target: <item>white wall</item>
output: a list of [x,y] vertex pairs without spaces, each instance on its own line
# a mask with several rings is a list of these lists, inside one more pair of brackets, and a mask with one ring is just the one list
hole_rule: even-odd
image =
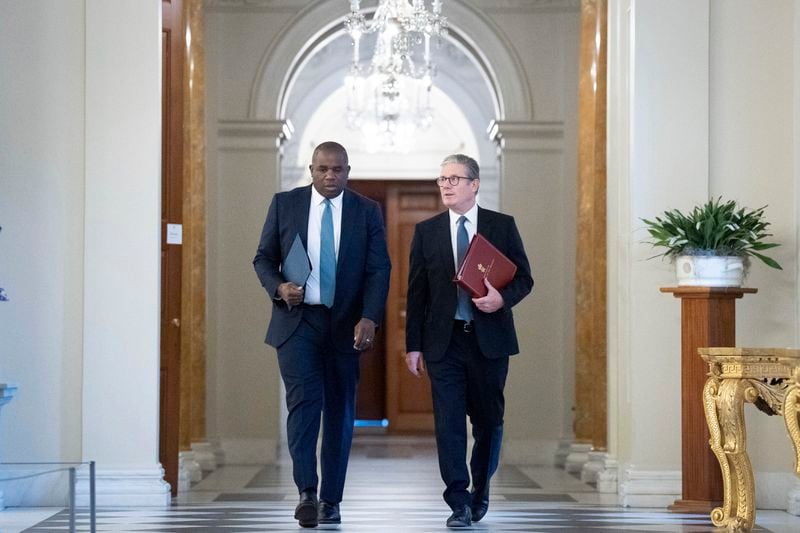
[[[641,501],[643,482],[661,490],[663,504],[674,498],[671,489],[681,490],[668,475],[680,471],[680,304],[672,296],[658,293],[658,288],[676,283],[670,263],[644,260],[652,254],[639,218],[654,216],[669,208],[685,209],[719,194],[753,208],[766,204],[777,242],[784,244],[773,255],[785,266],[781,273],[754,262],[747,284],[760,291],[737,302],[737,346],[783,346],[797,343],[796,219],[797,151],[795,99],[797,2],[704,1],[684,0],[667,3],[635,1],[613,2],[611,39],[620,55],[610,54],[609,78],[617,81],[616,92],[609,92],[609,172],[610,254],[613,275],[609,279],[612,377],[619,389],[610,393],[613,449],[622,461],[623,481],[621,496],[625,503]],[[748,408],[751,459],[759,480],[770,479],[779,490],[767,491],[767,483],[757,483],[759,507],[786,508],[786,494],[792,482],[790,449],[782,422],[759,415]]]
[[[4,72],[0,102],[0,221],[0,285],[7,290],[10,301],[0,303],[0,380],[18,384],[20,390],[0,415],[0,461],[80,460],[83,305],[84,136],[84,14],[81,3],[57,3],[42,1],[5,3],[0,21],[0,71]],[[14,502],[6,492],[8,503]]]
[[[158,430],[160,209],[161,25],[158,0],[15,2],[4,5],[0,50],[4,79],[0,101],[2,166],[0,279],[12,299],[0,307],[0,380],[17,384],[20,388],[0,419],[0,447],[4,461],[98,461],[98,503],[118,505],[165,505],[170,499],[158,460]],[[36,484],[24,490],[17,485],[4,487],[7,505],[63,503],[64,484],[54,491]],[[79,483],[85,500],[85,475]]]
[[[775,240],[783,245],[769,253],[784,267],[783,271],[772,270],[759,261],[754,261],[746,285],[759,288],[759,293],[737,304],[737,344],[741,346],[797,346],[797,292],[796,179],[793,159],[798,148],[794,130],[794,80],[793,59],[798,50],[793,32],[795,6],[792,1],[778,1],[766,9],[754,2],[738,0],[731,2],[712,2],[711,51],[712,70],[710,99],[711,107],[710,194],[739,199],[751,208],[769,205],[766,211]],[[790,472],[793,464],[793,453],[782,421],[768,418],[751,408],[746,411],[751,439],[751,456],[756,470]],[[769,448],[760,442],[771,442]]]

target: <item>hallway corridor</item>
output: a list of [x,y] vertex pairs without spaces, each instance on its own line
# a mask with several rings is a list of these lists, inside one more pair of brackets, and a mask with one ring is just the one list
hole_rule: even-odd
[[[626,509],[615,506],[616,495],[602,495],[559,468],[540,466],[502,466],[493,480],[490,511],[482,521],[473,525],[472,530],[498,532],[702,532],[715,531],[707,517],[667,513],[663,510]],[[98,510],[97,531],[146,532],[276,532],[301,531],[292,515],[297,498],[288,462],[267,466],[225,465],[195,484],[169,508],[102,508]],[[441,532],[449,512],[441,498],[442,487],[432,438],[360,435],[355,438],[342,511],[342,526],[336,529],[344,533]],[[0,513],[0,533],[68,531],[68,513],[61,509],[8,509]],[[800,531],[800,519],[778,511],[759,511],[755,531],[785,533]],[[78,531],[89,531],[88,516],[83,508],[79,516]]]

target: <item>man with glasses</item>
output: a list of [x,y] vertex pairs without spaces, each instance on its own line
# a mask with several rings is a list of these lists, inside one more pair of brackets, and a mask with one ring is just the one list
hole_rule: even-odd
[[[411,245],[406,320],[406,364],[411,373],[420,378],[426,367],[431,381],[437,448],[441,475],[446,487],[443,497],[453,511],[445,524],[451,528],[467,527],[483,518],[488,509],[490,479],[498,465],[503,428],[504,393],[509,356],[519,352],[511,308],[524,298],[533,286],[529,263],[513,217],[478,207],[477,199],[480,183],[478,162],[468,156],[456,154],[444,158],[436,183],[447,211],[417,224]],[[469,241],[477,231],[517,265],[516,275],[507,286],[498,291],[486,281],[487,296],[472,299],[453,282]],[[474,442],[469,468],[466,464],[466,416],[470,417]]]
[[[276,348],[280,371],[286,390],[288,444],[293,466],[293,478],[301,496],[294,515],[301,527],[315,527],[319,524],[340,524],[340,509],[354,425],[356,387],[359,375],[359,352],[372,347],[377,325],[383,317],[391,267],[386,244],[383,218],[377,203],[345,188],[350,170],[346,149],[336,142],[325,142],[315,148],[309,168],[313,184],[274,195],[269,208],[254,261],[255,270],[272,303],[272,313],[265,342]],[[303,263],[307,252],[311,272],[303,286],[289,280],[290,266],[296,265],[294,242],[298,236],[303,249],[299,254]],[[321,481],[317,498],[318,479],[316,450],[320,426],[322,413]]]

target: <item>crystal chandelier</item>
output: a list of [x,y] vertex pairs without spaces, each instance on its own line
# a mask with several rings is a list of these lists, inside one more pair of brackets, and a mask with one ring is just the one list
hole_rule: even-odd
[[[406,151],[418,129],[427,129],[433,120],[430,96],[435,69],[431,53],[431,38],[444,36],[448,22],[441,14],[442,0],[432,0],[430,12],[422,0],[380,0],[372,20],[368,22],[360,11],[360,0],[351,0],[351,11],[344,22],[353,42],[353,56],[351,68],[345,80],[348,95],[347,114],[347,127],[363,131],[368,151]],[[360,43],[362,36],[376,33],[375,51],[368,65],[360,65]]]

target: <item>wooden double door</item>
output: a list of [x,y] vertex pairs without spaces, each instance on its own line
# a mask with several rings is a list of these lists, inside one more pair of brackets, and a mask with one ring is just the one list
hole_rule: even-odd
[[430,384],[427,374],[417,379],[405,367],[405,320],[410,248],[415,224],[444,210],[437,187],[432,180],[419,181],[351,180],[348,187],[381,203],[385,219],[389,252],[392,264],[391,280],[384,323],[377,336],[375,348],[361,355],[361,377],[358,390],[357,419],[376,420],[389,419],[388,431],[395,433],[426,433],[434,431]]

